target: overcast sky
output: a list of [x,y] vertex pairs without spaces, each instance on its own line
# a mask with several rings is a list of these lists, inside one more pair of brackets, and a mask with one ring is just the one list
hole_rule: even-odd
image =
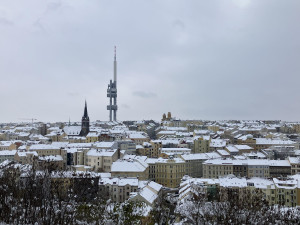
[[40,121],[69,121],[80,121],[83,114],[84,100],[87,100],[90,120],[108,120],[108,112],[106,106],[109,100],[106,96],[107,85],[113,76],[113,47],[117,45],[118,75],[118,120],[160,119],[163,113],[171,111],[173,116],[182,119],[207,119],[211,120],[230,119],[277,119],[293,121],[300,121],[300,0],[294,0],[180,0],[135,0],[106,1],[92,0],[0,0],[0,89],[1,99],[0,122],[23,121],[18,118],[36,118]]

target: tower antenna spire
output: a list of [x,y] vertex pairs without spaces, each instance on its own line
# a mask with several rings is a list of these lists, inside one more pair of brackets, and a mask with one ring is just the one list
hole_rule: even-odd
[[114,46],[114,53],[113,72],[113,80],[110,80],[107,91],[107,96],[110,100],[109,101],[109,105],[107,105],[107,110],[109,110],[109,120],[112,121],[116,121],[117,119],[117,108],[118,110],[117,101],[117,70],[116,51],[116,46]]

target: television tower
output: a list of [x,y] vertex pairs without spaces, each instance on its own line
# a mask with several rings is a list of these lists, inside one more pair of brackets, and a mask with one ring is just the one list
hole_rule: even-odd
[[109,117],[110,121],[116,121],[117,119],[117,108],[118,110],[117,101],[117,70],[116,51],[116,47],[115,45],[114,52],[114,81],[110,80],[110,81],[109,85],[108,83],[107,96],[110,100],[110,104],[108,105],[107,106],[107,110],[109,110]]

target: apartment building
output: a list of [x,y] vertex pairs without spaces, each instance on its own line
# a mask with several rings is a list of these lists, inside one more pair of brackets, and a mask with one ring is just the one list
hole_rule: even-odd
[[37,152],[33,151],[29,152],[17,152],[15,155],[14,159],[15,161],[20,163],[23,164],[33,164],[35,158],[39,157],[38,156]]
[[143,145],[137,145],[136,147],[136,151],[137,155],[140,155],[149,157],[151,156],[152,146],[149,142],[144,142]]
[[269,171],[270,177],[276,178],[277,177],[286,177],[290,175],[291,175],[291,165],[288,160],[268,160],[269,164]]
[[33,151],[37,152],[39,156],[57,155],[62,155],[66,152],[59,147],[60,146],[54,145],[42,144],[38,144],[36,145],[32,145],[29,147],[29,151]]
[[185,162],[185,166],[186,170],[185,175],[188,175],[192,177],[199,178],[203,176],[203,168],[202,163],[207,160],[210,159],[220,158],[222,157],[218,154],[214,152],[210,152],[212,153],[203,153],[189,154],[181,155],[180,158],[182,158]]
[[130,133],[128,138],[132,140],[136,145],[141,145],[145,142],[149,142],[150,140],[150,139],[147,135],[146,133],[142,132],[133,132],[135,133]]
[[130,200],[131,201],[143,202],[152,207],[156,204],[155,203],[161,200],[162,192],[162,188],[163,186],[155,182],[151,181],[150,182],[148,181],[144,187],[141,187],[143,185],[140,185],[140,189],[137,193],[132,193]]
[[191,149],[187,148],[162,148],[161,151],[160,157],[164,157],[162,156],[168,157],[174,155],[172,156],[177,156],[185,154],[189,154],[191,153]]
[[291,175],[300,174],[300,158],[298,157],[288,157],[288,160],[291,166]]
[[66,167],[67,163],[67,150],[64,149],[58,145],[50,144],[52,145],[46,144],[36,144],[38,145],[34,145],[30,146],[29,150],[30,152],[33,151],[37,153],[39,157],[40,156],[45,156],[58,155],[62,156],[64,164],[65,164],[64,167]]
[[224,176],[229,174],[233,174],[237,176],[256,177],[273,177],[286,176],[291,175],[291,166],[288,160],[275,160],[253,159],[238,160],[228,159],[214,159],[203,162],[203,176],[209,178],[216,178]]
[[101,194],[105,197],[109,198],[114,202],[121,203],[129,199],[131,191],[132,192],[137,192],[139,188],[139,182],[138,178],[133,178],[135,177],[129,178],[123,178],[125,177],[119,178],[114,177],[116,178],[108,177],[110,178],[101,178],[99,181],[99,190]]
[[160,158],[156,161],[155,170],[155,182],[167,187],[174,188],[179,186],[181,178],[185,175],[186,170],[185,166],[185,162],[183,159],[179,158],[174,158],[166,159]]
[[156,181],[156,163],[158,160],[158,158],[148,158],[144,161],[148,164],[149,168],[149,177],[148,179],[152,181]]
[[99,139],[99,135],[101,135],[97,132],[89,132],[86,137],[86,142],[89,143],[93,143],[98,141]]
[[141,160],[133,159],[126,159],[122,160],[119,160],[113,163],[111,167],[111,173],[112,177],[136,177],[140,180],[147,180],[149,176],[149,168],[148,164]]
[[162,146],[162,141],[160,140],[151,140],[150,143],[152,145],[152,149],[150,149],[150,156],[148,157],[153,158],[158,158],[161,152]]
[[0,163],[1,163],[6,160],[8,160],[13,161],[15,156],[17,152],[17,150],[4,150],[0,151]]
[[276,188],[275,203],[280,205],[284,205],[288,207],[294,207],[297,205],[299,205],[299,202],[297,200],[300,196],[297,196],[297,192],[299,191],[300,186],[298,186],[298,184],[299,180],[293,179],[281,179],[273,178],[274,183]]
[[91,149],[86,152],[85,159],[85,165],[89,166],[93,169],[92,170],[100,172],[110,172],[111,170],[112,163],[116,161],[118,158],[118,150],[116,149]]
[[210,148],[209,148],[211,140],[209,135],[204,135],[206,136],[196,137],[195,136],[194,142],[194,146],[193,153],[205,153],[210,151]]
[[1,141],[0,144],[0,151],[5,150],[16,150],[17,148],[17,146],[14,142],[10,141]]
[[37,165],[39,170],[43,170],[47,169],[51,171],[56,170],[65,170],[66,168],[66,164],[62,156],[60,155],[49,155],[45,156],[38,156],[37,161]]
[[92,143],[92,147],[96,149],[118,149],[118,143],[116,142],[94,142],[96,143]]
[[249,153],[255,150],[251,147],[247,145],[229,145],[225,147],[225,149],[231,156],[240,155],[245,153]]
[[270,148],[272,146],[291,146],[297,149],[299,148],[299,144],[293,141],[289,140],[276,139],[266,138],[257,138],[255,139],[256,143],[255,146],[255,150],[260,151],[258,150]]
[[255,149],[256,151],[256,141],[253,137],[253,135],[249,134],[247,135],[239,136],[238,138],[234,138],[234,142],[239,145],[247,145]]
[[125,154],[136,154],[136,143],[133,141],[129,139],[124,139],[126,140],[119,140],[117,141],[118,147],[120,150],[124,150],[125,152]]
[[[214,199],[222,201],[223,200],[228,200],[229,197],[233,197],[237,200],[245,198],[249,198],[250,202],[253,195],[259,195],[261,200],[262,198],[266,200],[269,205],[283,205],[289,207],[294,207],[300,205],[300,175],[296,175],[286,178],[277,178],[267,179],[254,177],[249,179],[243,178],[231,177],[227,177],[215,179],[203,178],[191,178],[187,176],[183,179],[180,185],[179,194],[179,201],[195,193],[195,191],[200,190],[204,191],[207,193],[215,193]],[[214,191],[210,190],[214,189]]]

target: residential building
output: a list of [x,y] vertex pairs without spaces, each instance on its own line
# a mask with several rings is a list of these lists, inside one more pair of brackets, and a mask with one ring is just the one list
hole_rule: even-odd
[[118,158],[118,150],[116,149],[91,149],[86,152],[85,161],[85,165],[89,166],[93,169],[92,170],[99,172],[109,172],[111,171],[111,167],[114,161],[115,162]]
[[273,177],[286,176],[291,175],[291,166],[287,160],[275,160],[253,159],[246,159],[240,160],[234,159],[214,159],[203,162],[203,176],[207,178],[216,178],[231,174],[238,176],[255,177],[260,177],[264,178]]
[[111,173],[112,177],[136,177],[140,180],[147,180],[149,176],[149,165],[141,160],[133,159],[126,159],[124,160],[119,160],[115,162],[111,165]]
[[130,195],[130,193],[135,192],[137,192],[139,188],[139,182],[138,178],[133,177],[129,178],[119,177],[121,178],[115,177],[110,177],[106,178],[101,178],[99,181],[99,190],[101,194],[105,197],[109,198],[114,202],[121,203],[129,199]]
[[222,157],[218,154],[214,152],[210,152],[212,153],[205,153],[189,154],[185,154],[180,156],[185,162],[185,166],[186,170],[185,175],[188,175],[192,177],[199,178],[203,176],[203,168],[202,163],[207,160],[210,159],[218,158]]
[[194,146],[193,153],[205,153],[210,151],[209,146],[210,146],[210,142],[211,142],[210,136],[203,136],[199,137],[200,136],[196,137],[195,136],[194,142]]
[[1,163],[6,160],[8,160],[13,161],[15,156],[17,152],[17,150],[4,150],[0,151],[0,163]]
[[161,152],[162,146],[162,141],[160,140],[151,140],[150,143],[152,145],[152,149],[150,149],[150,158],[158,158]]
[[300,157],[288,157],[289,162],[291,166],[291,175],[300,174]]
[[160,158],[156,161],[155,182],[156,182],[164,186],[171,188],[175,188],[179,186],[181,178],[185,175],[186,170],[185,166],[185,162],[183,159],[179,158],[174,158],[166,159]]

